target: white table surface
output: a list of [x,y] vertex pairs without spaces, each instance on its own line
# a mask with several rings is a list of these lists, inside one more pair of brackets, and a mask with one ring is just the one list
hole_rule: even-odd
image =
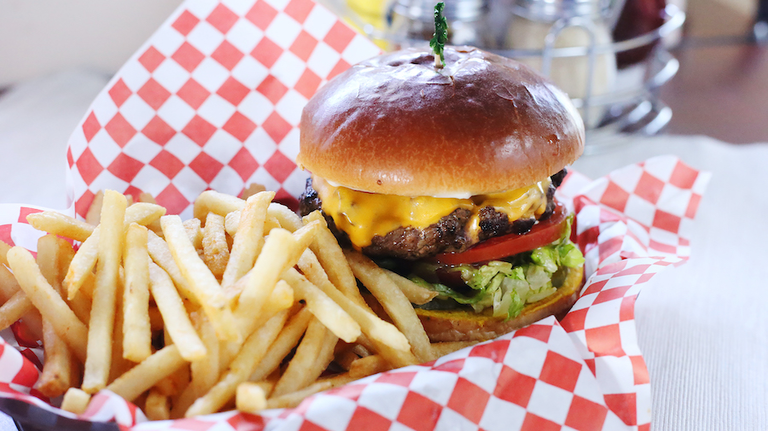
[[[581,157],[574,168],[593,179],[617,168],[661,154],[675,154],[697,169],[709,170],[714,174],[700,207],[692,240],[692,258],[685,266],[660,273],[645,286],[636,304],[636,316],[639,341],[648,365],[652,388],[654,429],[721,430],[768,430],[768,314],[764,313],[768,298],[768,197],[764,184],[768,184],[768,144],[732,146],[703,137],[660,136],[648,139],[636,139],[630,144],[601,155]],[[64,207],[64,153],[67,139],[94,97],[107,81],[106,77],[82,72],[58,75],[19,86],[0,97],[0,151],[7,156],[0,159],[0,202],[21,202],[56,208]],[[0,417],[0,430],[13,429],[13,425]]]

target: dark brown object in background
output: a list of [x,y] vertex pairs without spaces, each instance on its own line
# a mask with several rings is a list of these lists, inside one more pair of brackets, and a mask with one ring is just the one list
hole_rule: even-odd
[[[638,36],[651,32],[661,26],[664,22],[664,16],[663,12],[666,6],[666,0],[626,0],[625,4],[613,32],[613,39],[617,42],[631,39]],[[648,57],[651,51],[658,41],[651,44],[624,52],[617,53],[617,67],[622,68],[641,62]]]
[[768,47],[750,44],[748,35],[752,32],[753,17],[743,15],[714,0],[697,0],[689,2],[687,13],[686,35],[682,45],[672,53],[681,62],[678,74],[660,90],[660,98],[671,107],[674,114],[666,132],[672,134],[707,135],[726,142],[737,143],[768,142],[768,56]]

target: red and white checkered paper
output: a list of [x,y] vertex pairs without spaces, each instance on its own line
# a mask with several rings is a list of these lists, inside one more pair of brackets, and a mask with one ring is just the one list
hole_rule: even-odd
[[[588,280],[578,302],[561,323],[550,317],[529,327],[428,363],[384,373],[311,397],[295,409],[265,411],[260,416],[231,412],[175,421],[149,422],[133,405],[106,391],[96,394],[82,420],[115,422],[122,428],[153,429],[649,429],[651,419],[649,377],[635,337],[634,302],[643,283],[666,266],[680,264],[689,257],[689,229],[709,176],[694,170],[673,157],[661,157],[622,169],[594,182],[572,172],[558,191],[558,197],[577,213],[576,240],[587,259]],[[276,190],[280,199],[294,205],[307,177],[293,162],[298,151],[298,123],[302,107],[320,85],[352,64],[377,54],[379,49],[312,0],[252,0],[248,1],[186,1],[117,74],[95,101],[70,139],[68,151],[71,211],[83,217],[96,191],[108,188],[135,195],[147,191],[172,212],[190,216],[192,199],[208,188],[238,195],[252,181]],[[19,399],[72,419],[76,416],[51,406],[33,388],[43,356],[38,343],[25,334],[23,323],[0,333],[0,398]],[[0,205],[0,240],[34,250],[39,233],[26,224],[26,215],[41,209],[15,205]]]

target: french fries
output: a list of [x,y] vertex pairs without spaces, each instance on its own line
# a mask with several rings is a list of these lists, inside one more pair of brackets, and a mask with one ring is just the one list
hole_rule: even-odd
[[40,312],[44,318],[51,322],[57,335],[65,340],[74,353],[81,362],[85,362],[87,349],[88,329],[76,316],[56,291],[48,283],[41,273],[33,257],[26,249],[17,246],[8,251],[7,258],[11,269],[21,288],[29,298],[32,303]]
[[263,235],[264,223],[267,213],[267,207],[274,196],[274,192],[261,192],[248,198],[242,211],[238,228],[235,234],[230,259],[222,278],[222,285],[225,289],[235,283],[252,268],[264,244]]
[[163,216],[160,221],[172,255],[181,272],[182,276],[189,282],[192,292],[204,309],[215,328],[219,338],[229,341],[237,341],[242,340],[242,336],[239,332],[232,312],[218,282],[202,260],[198,256],[196,251],[186,234],[180,218],[176,216]]
[[228,370],[208,393],[195,401],[184,415],[188,417],[213,413],[226,404],[235,394],[238,385],[246,381],[265,354],[264,347],[272,344],[285,324],[288,314],[288,310],[281,312],[271,319],[262,327],[252,334],[246,341],[237,357],[233,361]]
[[388,275],[372,261],[358,252],[345,252],[345,254],[355,275],[383,306],[387,313],[411,343],[414,353],[421,362],[429,361],[433,356],[429,339],[410,302]]
[[[92,394],[105,388],[143,408],[149,419],[162,420],[213,413],[233,406],[252,414],[266,408],[296,407],[305,397],[380,372],[433,359],[469,344],[430,344],[410,304],[430,301],[435,294],[396,274],[380,268],[356,252],[343,252],[319,211],[302,218],[283,205],[273,202],[274,193],[255,189],[244,199],[207,190],[195,201],[194,218],[183,222],[179,216],[169,216],[150,196],[142,195],[135,205],[115,191],[106,191],[95,199],[86,223],[51,211],[29,215],[29,224],[52,233],[39,239],[37,262],[27,250],[0,242],[0,330],[20,320],[43,340],[46,360],[37,388],[46,396],[63,396],[62,407],[74,413],[84,412]],[[358,279],[373,293],[387,312],[386,320],[376,315],[358,290]],[[76,253],[71,244],[59,236],[81,243]]]

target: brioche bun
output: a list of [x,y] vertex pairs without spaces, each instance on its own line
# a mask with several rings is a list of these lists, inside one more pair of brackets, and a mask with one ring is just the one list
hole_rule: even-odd
[[461,196],[492,193],[525,187],[556,173],[582,155],[584,143],[584,125],[566,94],[526,66],[513,60],[469,47],[445,47],[445,68],[435,70],[433,53],[423,50],[411,49],[380,56],[354,66],[322,87],[308,103],[302,114],[299,165],[331,183],[366,192],[407,196]]

